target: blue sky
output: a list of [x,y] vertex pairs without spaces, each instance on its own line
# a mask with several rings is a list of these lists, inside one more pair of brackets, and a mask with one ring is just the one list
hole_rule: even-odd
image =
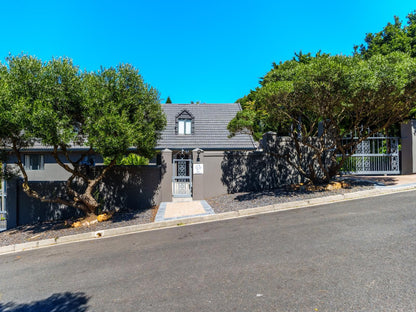
[[333,54],[351,54],[354,45],[362,43],[366,33],[380,31],[387,22],[393,22],[394,14],[405,20],[406,15],[416,9],[415,1],[363,1],[254,1],[200,0],[97,1],[0,1],[0,25],[2,30],[0,38],[0,57],[3,62],[8,54],[27,53],[48,61],[51,57],[68,56],[82,69],[90,71],[123,63],[130,63],[139,69],[146,82],[159,90],[163,102],[169,95],[174,103],[188,103],[192,101],[211,103],[223,103],[234,102],[258,85],[259,78],[270,70],[272,62],[284,61],[293,57],[294,53],[299,51],[315,53],[320,50]]

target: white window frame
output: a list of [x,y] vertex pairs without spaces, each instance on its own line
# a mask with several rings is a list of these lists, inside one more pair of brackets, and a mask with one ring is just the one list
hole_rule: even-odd
[[192,133],[192,120],[190,119],[178,119],[178,134],[181,135],[191,135]]
[[[44,155],[40,154],[25,154],[24,157],[24,166],[25,170],[29,170],[35,171],[44,170]],[[39,168],[34,169],[32,168],[31,159],[32,156],[40,156],[40,163]]]

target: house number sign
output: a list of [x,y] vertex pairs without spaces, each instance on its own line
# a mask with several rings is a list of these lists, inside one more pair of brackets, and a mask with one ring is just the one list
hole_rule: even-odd
[[196,174],[203,174],[204,168],[203,169],[203,164],[193,164],[193,173]]

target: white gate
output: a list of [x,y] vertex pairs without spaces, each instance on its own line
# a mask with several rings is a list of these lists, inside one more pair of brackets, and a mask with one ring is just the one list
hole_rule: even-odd
[[0,178],[1,179],[0,198],[0,231],[3,231],[7,229],[7,221],[6,202],[6,182],[2,179]]
[[[363,174],[400,174],[399,143],[399,138],[395,137],[387,137],[379,135],[379,136],[369,137],[358,145],[354,154],[347,159],[341,171],[347,174],[354,174],[358,175]],[[343,140],[359,140],[355,137],[353,138],[346,138]]]
[[173,174],[172,189],[172,193],[174,197],[191,197],[192,193],[192,159],[173,159]]

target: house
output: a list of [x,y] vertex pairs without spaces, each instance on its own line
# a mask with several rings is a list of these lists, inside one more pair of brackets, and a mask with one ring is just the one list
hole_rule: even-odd
[[[162,201],[171,201],[173,197],[189,197],[195,199],[205,199],[217,195],[227,193],[227,188],[222,181],[223,173],[221,166],[225,153],[233,151],[252,151],[256,149],[256,145],[252,137],[247,134],[238,134],[230,139],[227,125],[242,107],[237,103],[231,104],[163,104],[162,107],[167,119],[167,125],[156,147],[160,151],[167,168],[162,184],[163,188]],[[168,183],[172,184],[171,191]]]
[[[256,144],[249,134],[238,134],[230,139],[227,125],[241,108],[237,102],[230,104],[161,104],[167,119],[167,124],[156,147],[158,156],[155,164],[148,166],[117,167],[108,173],[100,187],[101,199],[107,209],[146,209],[163,201],[171,201],[176,197],[186,197],[196,199],[202,199],[226,193],[230,189],[224,178],[224,160],[227,154],[235,152],[244,153],[256,150]],[[20,179],[7,181],[5,207],[6,205],[8,227],[50,219],[65,218],[77,212],[73,209],[55,204],[46,204],[29,197],[23,192]],[[62,187],[70,174],[54,161],[51,148],[37,144],[24,151],[24,164],[30,182],[43,192],[62,192]],[[98,168],[104,163],[101,155],[91,155],[85,162],[86,167]],[[77,156],[87,148],[83,146],[73,146],[70,150],[72,155]],[[8,163],[15,163],[12,158]]]

